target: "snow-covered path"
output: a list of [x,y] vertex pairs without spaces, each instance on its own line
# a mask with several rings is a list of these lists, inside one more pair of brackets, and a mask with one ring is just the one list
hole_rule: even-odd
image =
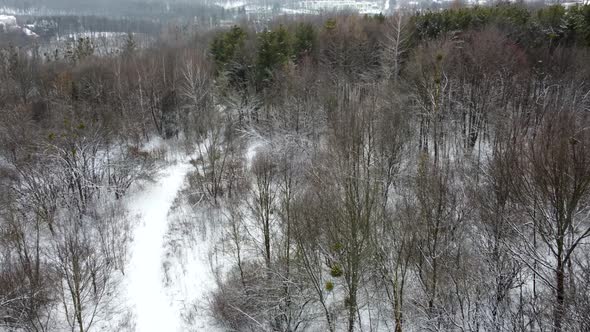
[[128,266],[126,278],[128,302],[134,313],[136,332],[161,332],[165,331],[174,332],[179,331],[181,327],[181,319],[177,305],[166,293],[163,282],[162,258],[164,251],[164,239],[168,226],[168,213],[176,196],[177,192],[181,189],[190,166],[187,162],[180,162],[166,168],[156,182],[148,185],[130,201],[129,206],[131,215],[139,215],[139,222],[134,232],[134,237],[131,247],[131,258]]

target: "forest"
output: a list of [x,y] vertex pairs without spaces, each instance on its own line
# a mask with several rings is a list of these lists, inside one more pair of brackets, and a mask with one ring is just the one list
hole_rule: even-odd
[[[500,3],[491,6],[455,7],[439,11],[397,12],[390,15],[361,15],[347,12],[277,17],[267,23],[245,21],[225,29],[199,31],[174,38],[164,33],[148,48],[139,47],[130,32],[120,52],[98,56],[91,40],[82,39],[48,57],[34,47],[7,45],[0,50],[0,331],[134,331],[128,316],[117,326],[105,325],[119,314],[134,224],[126,201],[131,192],[157,180],[162,169],[175,162],[173,155],[186,156],[190,168],[174,204],[182,207],[183,218],[172,224],[168,240],[174,254],[205,242],[213,281],[200,304],[186,308],[182,319],[189,322],[204,311],[221,331],[511,331],[590,332],[590,5],[548,6]],[[182,331],[205,331],[196,327]]]

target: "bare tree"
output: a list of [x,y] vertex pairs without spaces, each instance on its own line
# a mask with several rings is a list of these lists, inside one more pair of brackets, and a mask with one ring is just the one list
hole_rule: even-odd
[[319,302],[327,330],[331,332],[336,332],[337,315],[336,310],[330,300],[330,294],[334,288],[334,282],[329,280],[326,275],[325,266],[325,262],[323,253],[325,249],[323,245],[322,230],[319,221],[329,212],[323,209],[316,199],[315,194],[309,193],[296,201],[292,210],[294,222],[293,226],[293,239],[296,243],[299,254],[300,265],[304,275],[315,294],[316,301]]
[[330,138],[330,146],[322,163],[317,181],[321,190],[319,199],[324,204],[323,208],[332,212],[324,223],[323,233],[330,246],[324,252],[332,270],[332,276],[343,276],[346,289],[345,305],[347,312],[347,331],[353,331],[360,318],[359,311],[359,292],[368,266],[367,261],[373,254],[374,249],[371,243],[371,233],[377,222],[379,215],[380,199],[378,172],[375,168],[376,150],[376,139],[375,128],[376,124],[375,97],[370,95],[365,99],[360,97],[361,88],[351,85],[344,85],[340,87],[338,103],[339,114],[330,120],[333,132]]
[[448,41],[438,41],[419,47],[416,51],[413,62],[407,67],[419,120],[418,128],[419,132],[419,149],[423,152],[433,155],[435,164],[445,158],[442,154],[448,152],[448,141],[445,137],[450,134],[444,127],[450,116],[449,112],[452,93],[452,81],[448,74],[448,68],[449,56],[453,43]]
[[515,156],[507,157],[504,153],[505,144],[512,143],[502,138],[497,141],[494,149],[494,153],[486,163],[485,168],[482,172],[481,182],[475,181],[470,191],[478,214],[477,218],[481,223],[477,228],[477,232],[484,237],[476,244],[480,255],[478,259],[482,260],[484,265],[482,285],[488,289],[487,304],[491,313],[486,318],[487,329],[494,331],[501,331],[509,328],[510,321],[502,318],[511,314],[510,302],[511,292],[519,284],[518,276],[523,272],[522,265],[512,254],[511,249],[517,245],[518,238],[511,226],[515,217],[512,211],[516,208],[511,197],[510,185],[515,165]]
[[252,191],[252,201],[250,204],[255,219],[262,233],[263,241],[262,239],[263,247],[262,251],[267,270],[271,270],[272,255],[271,251],[273,238],[275,217],[274,213],[276,201],[277,191],[274,183],[276,175],[276,166],[270,154],[262,152],[257,154],[253,162],[252,169],[255,181]]
[[198,55],[189,53],[185,55],[184,63],[182,70],[180,88],[180,96],[183,100],[182,108],[184,109],[182,113],[183,124],[185,135],[191,135],[194,130],[198,136],[207,131],[209,125],[213,125],[217,119],[215,110],[211,109],[214,94],[212,82],[209,71],[204,62]]
[[81,332],[88,331],[94,326],[97,321],[108,319],[114,309],[112,302],[117,283],[116,272],[122,272],[125,259],[129,228],[120,209],[112,205],[96,206],[92,211],[81,218],[77,213],[63,213],[56,224],[56,232],[52,239],[51,248],[55,254],[54,262],[61,280],[56,280],[67,320],[72,330]]
[[446,304],[443,300],[449,289],[445,287],[446,283],[452,281],[453,274],[448,265],[453,257],[461,258],[460,246],[452,244],[461,242],[461,226],[466,217],[466,211],[462,203],[464,191],[457,179],[456,170],[450,160],[437,163],[426,155],[422,155],[418,167],[417,174],[414,180],[414,194],[408,198],[409,208],[414,209],[413,215],[415,216],[413,221],[416,225],[416,236],[415,249],[417,250],[416,269],[424,294],[424,299],[421,305],[427,319],[425,328],[436,330],[445,329],[448,323],[445,319]]
[[[552,330],[557,331],[569,330],[566,320],[570,303],[568,295],[568,270],[577,249],[590,234],[587,216],[590,210],[588,195],[590,195],[590,164],[588,158],[590,136],[587,127],[587,114],[579,112],[580,106],[588,101],[575,98],[561,104],[558,98],[552,98],[551,103],[555,108],[550,110],[544,115],[536,129],[521,132],[515,136],[518,143],[515,147],[518,163],[515,168],[519,173],[513,177],[512,188],[514,197],[520,205],[530,223],[514,224],[522,239],[522,246],[518,252],[522,260],[543,283],[552,290],[554,296]],[[539,243],[537,245],[530,241],[531,234],[537,234]],[[548,255],[544,254],[543,249],[548,251]]]
[[394,83],[397,83],[401,69],[401,65],[408,50],[409,49],[410,35],[409,19],[403,11],[397,11],[396,13],[387,19],[383,45],[382,58],[384,77],[387,80],[392,79]]

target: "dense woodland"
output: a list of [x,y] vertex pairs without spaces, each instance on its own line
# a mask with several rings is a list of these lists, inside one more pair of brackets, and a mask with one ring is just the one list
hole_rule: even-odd
[[[82,40],[51,58],[22,48],[6,47],[0,53],[0,325],[18,331],[53,331],[63,321],[75,332],[94,331],[99,321],[110,318],[126,256],[130,225],[121,203],[130,187],[150,179],[166,161],[165,151],[143,149],[156,136],[171,142],[195,158],[184,194],[193,209],[195,221],[223,229],[223,246],[215,247],[230,258],[218,272],[216,290],[210,296],[209,313],[229,331],[590,331],[590,6],[528,8],[518,5],[501,4],[489,7],[457,8],[434,12],[370,16],[350,14],[278,18],[265,28],[248,24],[178,39],[164,38],[147,50],[137,47],[131,34],[120,54],[98,57],[91,42]],[[258,153],[248,161],[253,145]],[[207,220],[197,221],[207,210]]]

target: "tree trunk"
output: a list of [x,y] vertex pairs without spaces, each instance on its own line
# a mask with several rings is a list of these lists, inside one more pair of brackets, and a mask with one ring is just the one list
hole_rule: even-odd
[[[561,332],[564,313],[565,295],[565,287],[564,283],[565,279],[565,274],[563,261],[559,257],[558,260],[556,274],[556,301],[554,311],[554,323],[553,332]],[[562,250],[558,250],[558,254],[560,254]]]

